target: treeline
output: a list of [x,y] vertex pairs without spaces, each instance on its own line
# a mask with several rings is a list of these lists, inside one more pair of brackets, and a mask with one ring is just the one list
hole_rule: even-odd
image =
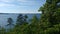
[[19,19],[16,20],[18,21],[17,24],[14,29],[13,29],[9,32],[4,32],[4,34],[60,34],[60,3],[59,5],[60,1],[60,0],[46,0],[46,3],[41,7],[40,8],[38,11],[42,11],[42,13],[41,18],[37,19],[39,18],[35,16],[30,20],[31,22],[31,24],[27,24],[25,21],[25,23],[23,22],[22,26],[20,23],[19,25],[20,21],[20,16]]

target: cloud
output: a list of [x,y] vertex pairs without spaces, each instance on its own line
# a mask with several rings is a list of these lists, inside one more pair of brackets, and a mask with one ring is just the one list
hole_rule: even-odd
[[[2,3],[6,3],[11,4],[19,5],[22,6],[20,5],[24,6],[23,5],[27,6],[34,5],[38,5],[35,1],[29,0],[0,0],[0,4],[2,1]],[[1,4],[0,6],[2,6],[6,4]]]
[[15,0],[0,0],[0,2],[13,2]]
[[[25,4],[29,5],[26,3],[30,3],[26,1],[28,0],[0,0],[0,6],[11,6],[11,4],[19,5],[19,6],[23,5],[27,5]],[[12,6],[13,6],[14,5],[12,5]]]
[[35,1],[29,0],[19,0],[18,3],[18,5],[22,5],[29,6],[38,6],[39,5],[39,1]]
[[16,1],[21,2],[27,2],[29,0],[0,0],[2,2],[12,2]]
[[11,6],[16,6],[12,4],[0,3],[0,7]]
[[23,2],[27,2],[29,0],[18,0],[16,1]]

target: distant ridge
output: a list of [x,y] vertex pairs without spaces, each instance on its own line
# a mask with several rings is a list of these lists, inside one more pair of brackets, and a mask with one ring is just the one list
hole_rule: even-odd
[[1,14],[9,14],[7,13],[0,13]]

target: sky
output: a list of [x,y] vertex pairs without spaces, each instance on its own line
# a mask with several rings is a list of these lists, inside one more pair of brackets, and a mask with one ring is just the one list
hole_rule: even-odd
[[[40,8],[45,2],[45,0],[0,0],[0,13],[38,13],[39,6]],[[41,13],[41,12],[40,11],[40,13]]]

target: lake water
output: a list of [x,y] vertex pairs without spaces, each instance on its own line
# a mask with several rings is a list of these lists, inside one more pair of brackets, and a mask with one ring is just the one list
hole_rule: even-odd
[[[7,22],[8,18],[12,18],[14,22],[14,24],[15,24],[17,17],[19,14],[15,14],[9,13],[10,14],[4,13],[2,14],[0,14],[0,26],[4,26],[8,24]],[[28,15],[28,19],[31,19],[32,18],[34,14],[25,14]],[[40,17],[40,14],[36,14],[37,17]],[[25,15],[24,13],[23,15]]]

